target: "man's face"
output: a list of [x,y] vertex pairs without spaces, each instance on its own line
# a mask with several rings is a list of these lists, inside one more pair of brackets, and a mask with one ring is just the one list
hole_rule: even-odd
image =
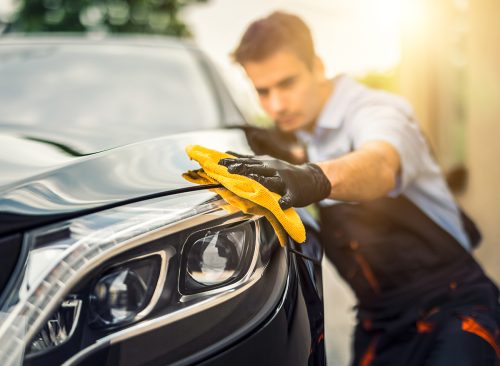
[[321,85],[324,80],[323,76],[316,63],[310,68],[294,53],[284,50],[280,50],[261,61],[246,62],[243,66],[247,74],[255,87],[262,105],[264,109],[275,122],[281,130],[287,132],[302,129],[310,129],[320,113],[322,104]]

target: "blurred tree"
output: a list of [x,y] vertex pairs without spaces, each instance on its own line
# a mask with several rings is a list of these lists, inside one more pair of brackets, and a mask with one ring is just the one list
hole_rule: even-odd
[[390,92],[399,93],[399,71],[397,67],[390,70],[383,72],[379,71],[375,71],[369,72],[357,78],[358,81],[372,88],[384,90]]
[[191,36],[188,26],[179,17],[180,10],[189,4],[206,2],[209,0],[21,0],[10,31],[29,32],[83,32],[92,31],[160,34],[178,36]]

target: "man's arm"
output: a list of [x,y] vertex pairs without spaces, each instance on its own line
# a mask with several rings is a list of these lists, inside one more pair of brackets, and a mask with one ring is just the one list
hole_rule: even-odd
[[395,187],[396,177],[399,167],[399,157],[396,151],[388,142],[366,142],[360,149],[341,158],[318,164],[308,163],[300,165],[294,165],[280,160],[267,157],[250,157],[222,159],[219,164],[226,166],[230,173],[243,175],[255,180],[271,190],[282,195],[279,202],[283,209],[291,207],[303,207],[329,197],[337,199],[356,201],[363,201],[378,198],[388,193]]
[[350,201],[368,201],[384,196],[394,189],[396,185],[396,179],[400,169],[400,158],[398,153],[392,145],[384,141],[371,141],[366,143],[357,150],[341,157],[333,160],[316,163],[321,169],[330,182],[331,186],[331,191],[329,197],[337,200]]

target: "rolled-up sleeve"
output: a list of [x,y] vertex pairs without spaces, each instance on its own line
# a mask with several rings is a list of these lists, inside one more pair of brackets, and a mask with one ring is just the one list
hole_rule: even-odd
[[396,187],[389,195],[394,197],[402,193],[411,184],[421,171],[423,159],[422,155],[428,153],[428,149],[425,140],[416,123],[410,119],[404,112],[397,108],[389,105],[373,105],[362,107],[352,115],[352,121],[350,121],[350,133],[352,140],[354,149],[358,149],[368,142],[377,141],[383,141],[392,145],[399,154],[401,165]]

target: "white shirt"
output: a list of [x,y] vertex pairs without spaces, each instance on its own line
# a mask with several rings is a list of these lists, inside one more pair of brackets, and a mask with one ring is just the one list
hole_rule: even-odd
[[[319,117],[314,132],[297,131],[297,136],[307,147],[308,157],[311,162],[319,162],[336,158],[355,150],[370,141],[384,141],[390,143],[399,153],[401,164],[401,172],[397,180],[397,186],[388,196],[395,197],[402,193],[440,226],[456,238],[465,249],[471,250],[470,242],[463,228],[458,207],[445,181],[441,170],[434,159],[416,121],[411,106],[403,98],[386,92],[370,89],[342,74],[335,81],[335,88],[326,103]],[[322,201],[320,205],[330,205],[340,202],[328,199]]]

